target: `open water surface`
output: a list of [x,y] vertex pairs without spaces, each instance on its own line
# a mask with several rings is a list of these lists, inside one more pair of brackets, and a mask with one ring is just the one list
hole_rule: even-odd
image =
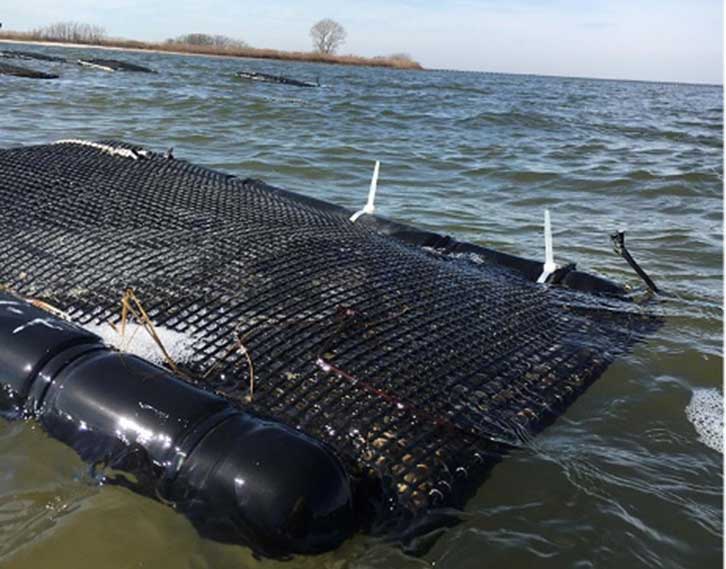
[[[94,55],[119,58],[155,68],[159,74],[112,73],[67,65],[30,63],[34,68],[57,69],[62,79],[41,81],[0,76],[0,146],[28,145],[69,138],[126,140],[160,151],[174,147],[174,156],[355,208],[363,206],[374,159],[382,161],[377,208],[383,215],[522,256],[542,258],[542,209],[551,209],[557,261],[577,261],[579,268],[639,286],[637,278],[611,249],[608,233],[625,227],[631,252],[670,296],[657,306],[666,323],[652,339],[615,363],[567,412],[540,436],[499,463],[460,516],[461,524],[425,537],[418,556],[408,555],[398,546],[360,535],[327,555],[281,562],[255,560],[246,548],[202,540],[186,519],[167,507],[119,488],[92,484],[86,467],[71,451],[30,423],[0,421],[0,566],[17,569],[302,567],[357,568],[546,568],[719,568],[722,557],[722,264],[723,104],[721,87],[437,71],[420,72],[276,62],[103,51]],[[240,81],[232,73],[244,69],[321,81],[321,88],[309,89]],[[68,56],[94,51],[22,46],[27,49]]]

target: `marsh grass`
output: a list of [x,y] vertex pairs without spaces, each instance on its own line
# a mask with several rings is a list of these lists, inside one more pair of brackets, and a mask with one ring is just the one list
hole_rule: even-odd
[[34,42],[65,45],[110,48],[114,49],[161,52],[229,57],[239,57],[276,60],[391,68],[419,70],[423,69],[421,65],[403,53],[387,57],[364,57],[352,55],[340,55],[309,52],[287,51],[239,46],[219,46],[195,45],[173,41],[155,43],[119,38],[109,38],[103,37],[81,44],[72,43],[66,40],[45,37],[37,31],[25,32],[1,31],[0,40],[6,40],[22,42]]

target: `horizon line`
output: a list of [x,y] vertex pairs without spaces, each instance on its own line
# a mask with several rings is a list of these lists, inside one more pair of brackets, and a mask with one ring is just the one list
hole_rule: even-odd
[[[382,67],[384,69],[399,71],[462,73],[474,73],[494,75],[511,75],[515,76],[581,80],[624,82],[647,83],[684,86],[724,88],[724,83],[651,79],[642,79],[552,74],[532,72],[498,71],[470,69],[446,68],[426,67],[422,66],[418,69],[398,69]],[[136,52],[141,53],[146,51],[160,54],[185,56],[190,55],[197,57],[220,57],[246,59],[258,59],[262,61],[281,61],[289,63],[303,63],[325,65],[339,65],[350,66],[349,64],[338,62],[329,63],[268,58],[257,58],[253,56],[231,55],[218,55],[214,54],[156,51],[138,48],[124,47],[113,47],[114,50]],[[0,43],[12,43],[32,45],[37,45],[43,47],[61,47],[65,48],[84,47],[95,49],[104,49],[108,46],[89,44],[80,44],[56,41],[8,39],[0,37]],[[346,55],[356,57],[367,57],[350,54]],[[111,38],[120,40],[127,38]],[[148,42],[152,43],[164,43],[162,42]],[[284,52],[289,50],[277,50]]]

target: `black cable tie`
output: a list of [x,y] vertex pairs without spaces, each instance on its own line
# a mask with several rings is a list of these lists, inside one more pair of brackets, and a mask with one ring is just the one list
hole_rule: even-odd
[[611,235],[611,239],[613,243],[614,251],[619,255],[623,257],[645,283],[651,291],[657,294],[661,292],[652,280],[638,264],[630,254],[625,245],[625,232],[621,231],[618,231]]

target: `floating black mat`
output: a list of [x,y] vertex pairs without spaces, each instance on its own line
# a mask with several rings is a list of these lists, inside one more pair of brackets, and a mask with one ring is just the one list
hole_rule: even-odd
[[0,50],[0,57],[13,58],[27,60],[34,60],[50,62],[66,62],[66,59],[61,57],[51,56],[44,54],[33,52],[18,50]]
[[[69,142],[0,151],[0,284],[27,297],[43,299],[82,324],[120,321],[121,297],[130,286],[156,324],[191,337],[195,358],[185,371],[199,383],[264,416],[272,417],[327,443],[360,484],[357,491],[375,531],[391,530],[436,506],[460,506],[502,449],[527,440],[563,411],[617,357],[633,346],[655,324],[638,306],[621,298],[593,295],[555,285],[537,285],[525,273],[487,259],[448,255],[393,238],[365,216],[353,225],[344,209],[280,190],[254,180],[243,180],[124,144]],[[245,349],[254,365],[254,396],[249,403],[250,368]]]
[[95,58],[82,58],[77,60],[80,65],[106,69],[104,70],[119,71],[139,72],[148,73],[153,73],[153,69],[123,61],[111,59]]
[[55,79],[59,77],[58,75],[41,72],[34,70],[0,62],[0,75],[10,75],[19,77],[41,79]]
[[235,76],[241,79],[260,82],[280,84],[303,87],[318,87],[320,84],[298,80],[281,76],[255,72],[250,72],[240,71],[235,74]]

